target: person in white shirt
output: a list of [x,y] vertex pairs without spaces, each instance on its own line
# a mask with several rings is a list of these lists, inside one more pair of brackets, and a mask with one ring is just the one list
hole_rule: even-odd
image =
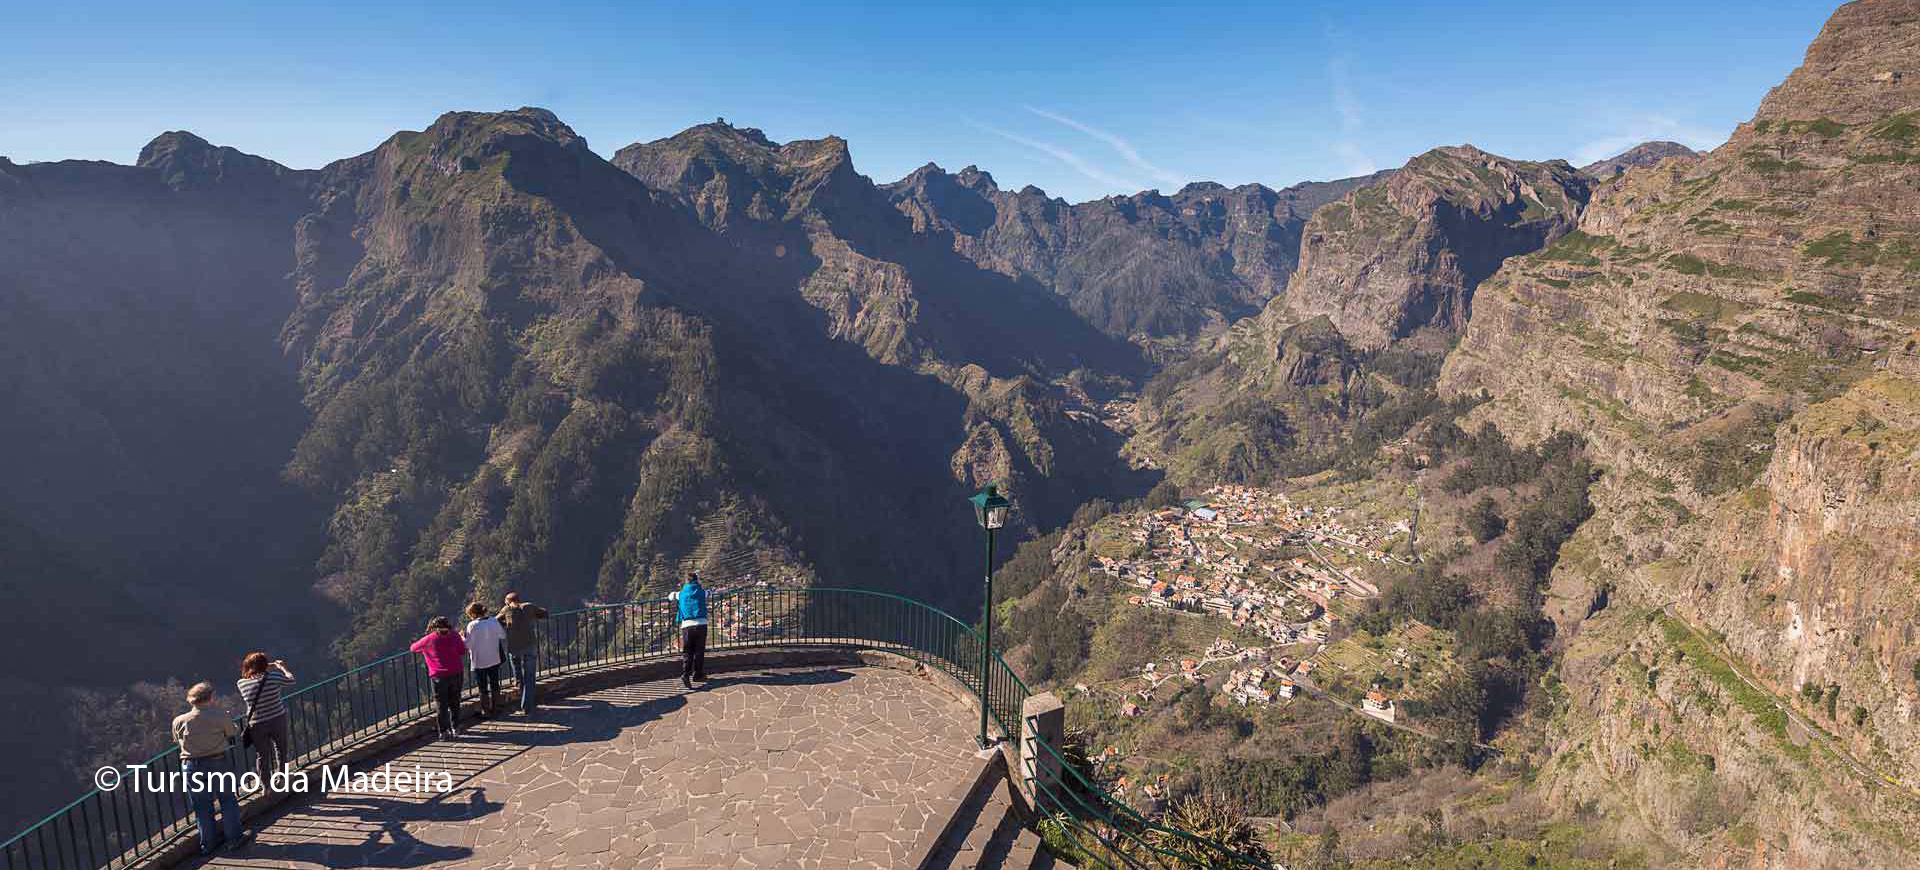
[[470,620],[463,635],[468,646],[471,664],[480,693],[482,718],[493,717],[499,708],[500,688],[500,671],[505,657],[506,631],[497,618],[490,616],[486,605],[474,601],[465,611]]

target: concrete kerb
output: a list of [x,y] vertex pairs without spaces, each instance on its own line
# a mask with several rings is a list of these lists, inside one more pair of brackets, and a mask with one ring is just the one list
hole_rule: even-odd
[[[713,673],[827,665],[847,665],[885,668],[909,673],[923,679],[978,714],[980,701],[969,688],[946,672],[903,654],[871,648],[806,645],[710,650],[706,670]],[[569,697],[632,683],[674,679],[680,675],[681,663],[677,655],[583,666],[538,680],[541,698]],[[407,724],[370,731],[367,737],[328,754],[301,759],[298,769],[308,772],[310,781],[319,781],[319,769],[353,765],[430,736],[437,730],[429,707],[421,708],[427,714]],[[198,855],[197,833],[190,822],[155,851],[142,858],[119,866],[132,870],[164,870]],[[256,793],[241,799],[241,816],[250,825],[293,798],[290,794]],[[1010,779],[1018,779],[1013,741],[996,731],[1001,769]],[[462,701],[462,718],[479,711],[477,697]],[[518,693],[503,693],[510,701]]]

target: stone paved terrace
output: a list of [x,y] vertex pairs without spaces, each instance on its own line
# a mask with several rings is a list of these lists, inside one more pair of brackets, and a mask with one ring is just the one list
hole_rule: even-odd
[[686,693],[675,680],[632,684],[549,701],[531,720],[514,717],[479,724],[458,740],[410,744],[376,761],[452,772],[454,789],[443,795],[321,794],[283,806],[270,815],[254,845],[185,867],[302,868],[457,866],[463,868],[774,868],[890,870],[912,864],[915,844],[938,834],[958,803],[951,793],[977,772],[968,707],[915,676],[898,670],[848,665],[721,673],[701,690]]

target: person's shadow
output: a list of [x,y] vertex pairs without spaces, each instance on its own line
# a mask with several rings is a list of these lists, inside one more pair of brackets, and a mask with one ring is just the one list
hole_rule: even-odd
[[[403,795],[360,794],[347,791],[316,793],[321,779],[312,776],[310,797],[296,796],[257,825],[261,838],[245,848],[182,865],[189,867],[257,867],[263,862],[303,862],[325,867],[409,868],[472,860],[474,848],[422,840],[441,823],[464,823],[500,811],[506,804],[488,799],[485,786],[471,784],[483,774],[537,747],[612,741],[624,730],[667,716],[688,703],[681,687],[645,684],[600,690],[583,697],[561,699],[538,709],[532,717],[510,716],[471,724],[463,737],[452,740],[418,740],[351,766],[354,771],[375,771],[391,763],[395,772],[411,772],[416,764],[430,775],[445,771],[453,778],[451,790],[419,800]],[[449,824],[440,830],[452,837],[457,828]]]
[[287,825],[309,839],[297,842],[256,842],[243,849],[217,855],[191,866],[260,866],[260,862],[302,862],[330,868],[410,868],[465,861],[475,854],[471,847],[424,842],[409,829],[410,824],[470,820],[499,811],[504,804],[486,799],[484,787],[447,792],[419,803],[373,795],[327,795],[284,813],[274,820],[274,826]]

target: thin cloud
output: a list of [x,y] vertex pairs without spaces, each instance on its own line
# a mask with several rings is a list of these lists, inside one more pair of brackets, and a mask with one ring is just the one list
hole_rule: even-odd
[[1084,176],[1114,190],[1122,192],[1135,192],[1146,189],[1144,185],[1114,175],[1099,168],[1072,151],[1005,131],[985,124],[969,121],[972,126],[1050,156],[1066,164]]
[[1710,150],[1727,140],[1727,134],[1684,123],[1668,116],[1656,114],[1642,114],[1611,123],[1607,125],[1625,131],[1590,141],[1577,149],[1571,162],[1577,165],[1585,165],[1607,159],[1644,142],[1655,140],[1674,141],[1700,151]]
[[1339,120],[1338,135],[1333,146],[1334,152],[1346,163],[1346,171],[1353,176],[1365,175],[1376,171],[1380,166],[1365,153],[1360,143],[1364,133],[1364,109],[1352,90],[1349,79],[1347,58],[1343,55],[1330,59],[1328,66],[1328,72],[1331,85],[1331,100]]
[[1062,124],[1106,143],[1117,151],[1130,165],[1156,179],[1177,188],[1185,183],[1186,179],[1149,162],[1125,139],[1119,136],[1091,126],[1066,116],[1025,104],[1024,110],[1039,116]]

